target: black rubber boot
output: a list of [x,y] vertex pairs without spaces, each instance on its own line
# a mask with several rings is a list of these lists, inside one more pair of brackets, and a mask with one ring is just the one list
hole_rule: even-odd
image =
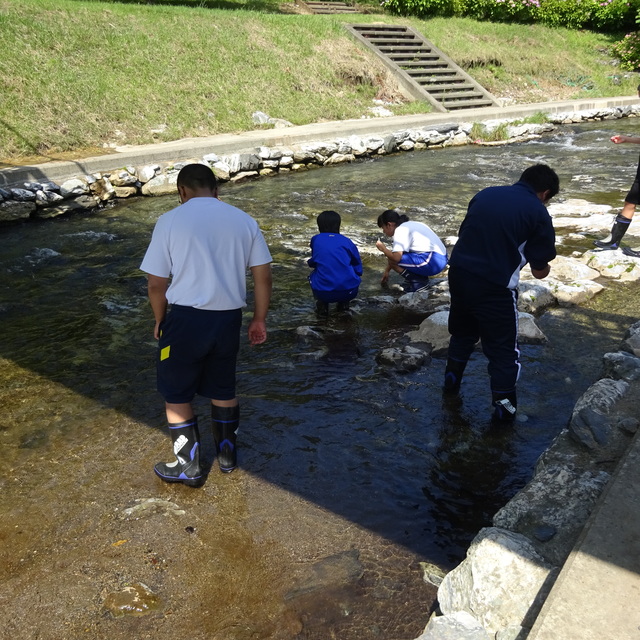
[[494,411],[492,415],[492,423],[505,424],[511,423],[515,420],[517,408],[517,398],[516,391],[514,390],[507,393],[492,393],[492,404],[494,408]]
[[320,300],[317,300],[316,303],[315,309],[317,314],[320,315],[325,316],[329,315],[329,304]]
[[155,473],[165,482],[180,482],[191,487],[199,487],[204,484],[206,477],[200,464],[200,438],[196,417],[184,422],[178,423],[168,423],[173,443],[173,449],[176,459],[173,463],[159,463],[154,466]]
[[610,235],[607,239],[594,241],[594,245],[602,249],[617,249],[622,238],[628,229],[631,222],[631,219],[625,217],[620,214],[618,214],[615,219]]
[[211,416],[212,415],[213,436],[215,443],[219,467],[222,472],[228,473],[234,470],[237,465],[236,438],[239,426],[239,406],[231,407],[220,407],[212,404]]
[[622,250],[623,254],[632,257],[636,258],[640,258],[640,250],[634,250],[630,248],[626,247],[625,246]]
[[444,393],[453,395],[458,393],[460,388],[462,377],[467,363],[448,358],[444,378],[443,391]]

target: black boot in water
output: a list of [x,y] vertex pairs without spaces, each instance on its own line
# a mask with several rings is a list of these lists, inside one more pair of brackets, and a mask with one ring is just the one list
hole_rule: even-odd
[[460,388],[462,377],[467,363],[449,358],[448,358],[445,372],[443,390],[444,393],[453,395],[458,393]]
[[631,222],[631,219],[625,217],[620,214],[618,214],[615,219],[609,238],[602,240],[598,240],[594,241],[594,245],[602,249],[617,249],[622,238],[628,229]]
[[494,411],[492,415],[492,422],[495,424],[507,424],[511,423],[515,420],[517,408],[517,398],[516,391],[514,390],[507,393],[492,393],[492,404],[494,408]]
[[212,404],[211,416],[212,414],[213,437],[215,442],[219,467],[222,472],[228,473],[234,470],[237,465],[236,438],[239,425],[239,406],[231,407],[221,407]]
[[191,487],[201,487],[207,479],[200,464],[200,438],[196,417],[184,422],[178,423],[168,423],[173,443],[173,450],[177,460],[173,462],[155,464],[154,469],[155,473],[165,482],[180,482]]

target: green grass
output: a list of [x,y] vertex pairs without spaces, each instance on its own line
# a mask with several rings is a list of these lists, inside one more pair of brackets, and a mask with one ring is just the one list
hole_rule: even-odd
[[444,51],[496,96],[512,102],[531,102],[590,96],[635,95],[638,78],[613,66],[606,49],[617,39],[611,36],[533,26],[492,24],[452,18],[425,21],[374,14],[321,16],[296,14],[293,3],[280,4],[270,0],[156,0],[145,3],[75,0],[0,0],[0,159],[15,163],[26,157],[52,158],[99,149],[108,143],[139,144],[254,129],[251,114],[258,110],[297,124],[362,117],[375,97],[399,101],[392,109],[398,114],[428,112],[428,104],[402,102],[399,90],[380,61],[348,36],[342,23],[382,21],[413,26]]

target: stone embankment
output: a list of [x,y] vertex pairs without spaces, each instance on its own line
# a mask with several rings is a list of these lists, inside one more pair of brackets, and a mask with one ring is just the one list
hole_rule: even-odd
[[[115,167],[111,170],[93,174],[69,175],[60,183],[47,179],[45,175],[37,181],[9,184],[4,180],[0,189],[0,223],[7,223],[50,218],[76,211],[91,211],[118,200],[138,196],[155,196],[175,193],[177,175],[181,167],[190,162],[200,162],[209,165],[221,182],[263,177],[294,171],[302,171],[387,154],[478,143],[472,136],[472,124],[466,123],[443,123],[412,129],[405,129],[382,135],[352,136],[296,145],[289,148],[280,145],[273,147],[261,146],[248,153],[235,153],[226,156],[210,153],[198,158],[140,166]],[[627,105],[617,107],[590,109],[584,111],[551,113],[547,115],[548,124],[513,124],[506,127],[507,139],[500,144],[530,140],[553,130],[556,125],[631,117],[640,115],[640,105]],[[508,119],[481,121],[487,131],[500,124],[509,123]],[[46,175],[46,164],[42,170]]]

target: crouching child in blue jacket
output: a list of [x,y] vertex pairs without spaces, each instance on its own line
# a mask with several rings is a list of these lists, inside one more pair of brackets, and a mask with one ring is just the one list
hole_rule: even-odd
[[341,217],[336,211],[324,211],[318,215],[317,222],[319,233],[311,238],[310,245],[313,253],[307,263],[313,270],[309,276],[309,280],[316,303],[316,312],[323,314],[328,314],[330,303],[338,303],[338,311],[346,311],[349,307],[349,302],[357,296],[363,270],[362,263],[357,247],[350,239],[340,233]]

